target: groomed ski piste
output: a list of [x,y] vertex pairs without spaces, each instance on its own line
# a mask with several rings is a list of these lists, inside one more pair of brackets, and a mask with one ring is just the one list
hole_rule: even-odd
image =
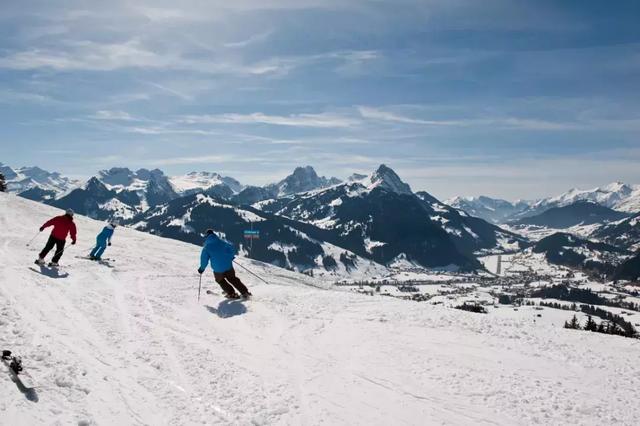
[[9,349],[19,356],[38,386],[31,394],[20,391],[6,370],[0,374],[0,424],[159,425],[230,424],[246,425],[535,424],[636,425],[640,423],[640,404],[636,403],[640,386],[640,341],[549,326],[535,326],[526,320],[482,315],[427,304],[339,291],[318,280],[242,258],[238,262],[263,277],[269,286],[237,267],[238,275],[250,286],[254,301],[227,301],[204,290],[219,291],[209,270],[204,276],[201,300],[197,302],[199,247],[118,227],[105,256],[117,260],[106,266],[75,257],[87,254],[103,224],[77,215],[78,243],[63,256],[59,273],[42,272],[32,263],[46,238],[45,232],[29,248],[25,245],[46,219],[62,213],[57,209],[0,193],[0,349]]

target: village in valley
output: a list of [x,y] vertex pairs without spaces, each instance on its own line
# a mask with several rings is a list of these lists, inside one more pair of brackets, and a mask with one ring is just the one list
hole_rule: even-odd
[[592,321],[595,325],[594,330],[633,337],[637,337],[640,326],[640,283],[621,280],[608,280],[606,276],[599,276],[563,266],[551,264],[541,255],[525,251],[520,253],[488,256],[479,259],[487,270],[483,272],[464,273],[442,272],[438,273],[426,272],[418,268],[411,270],[404,269],[392,275],[363,281],[337,281],[336,286],[372,296],[389,297],[459,309],[533,323],[543,326],[575,328],[592,327]]

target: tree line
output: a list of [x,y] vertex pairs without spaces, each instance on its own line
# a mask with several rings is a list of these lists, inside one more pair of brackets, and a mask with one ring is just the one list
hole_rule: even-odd
[[[584,326],[581,325],[575,314],[570,321],[565,321],[564,328],[569,329],[583,330],[588,331],[612,335],[617,335],[632,338],[638,338],[638,334],[631,323],[621,320],[625,324],[623,328],[613,320],[601,321],[599,325],[594,321],[592,316],[589,314],[587,320]],[[617,317],[614,314],[613,317]]]

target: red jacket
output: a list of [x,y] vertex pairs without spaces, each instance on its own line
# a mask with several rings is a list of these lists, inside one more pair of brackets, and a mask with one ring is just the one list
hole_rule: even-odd
[[73,242],[77,241],[76,240],[76,227],[72,217],[66,215],[62,215],[53,218],[48,221],[42,225],[41,230],[53,225],[53,229],[51,235],[55,238],[62,240],[66,239],[69,233]]

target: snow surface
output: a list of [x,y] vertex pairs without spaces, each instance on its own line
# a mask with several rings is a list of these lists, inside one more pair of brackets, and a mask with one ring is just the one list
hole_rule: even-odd
[[[39,274],[30,263],[45,240],[42,235],[30,249],[24,244],[42,222],[60,210],[0,193],[1,258],[0,289],[0,346],[20,354],[39,386],[34,393],[23,394],[7,375],[0,375],[0,423],[15,425],[52,424],[190,425],[195,424],[334,424],[355,425],[426,424],[604,424],[633,425],[640,423],[638,340],[563,329],[512,316],[475,314],[433,305],[331,290],[321,281],[246,259],[238,260],[271,283],[267,286],[238,267],[238,273],[256,296],[250,302],[231,302],[203,293],[200,303],[196,300],[199,247],[119,227],[105,256],[118,259],[109,267],[73,257],[86,254],[103,223],[77,216],[79,243],[67,250],[58,277]],[[203,288],[217,290],[208,271],[203,278]]]

